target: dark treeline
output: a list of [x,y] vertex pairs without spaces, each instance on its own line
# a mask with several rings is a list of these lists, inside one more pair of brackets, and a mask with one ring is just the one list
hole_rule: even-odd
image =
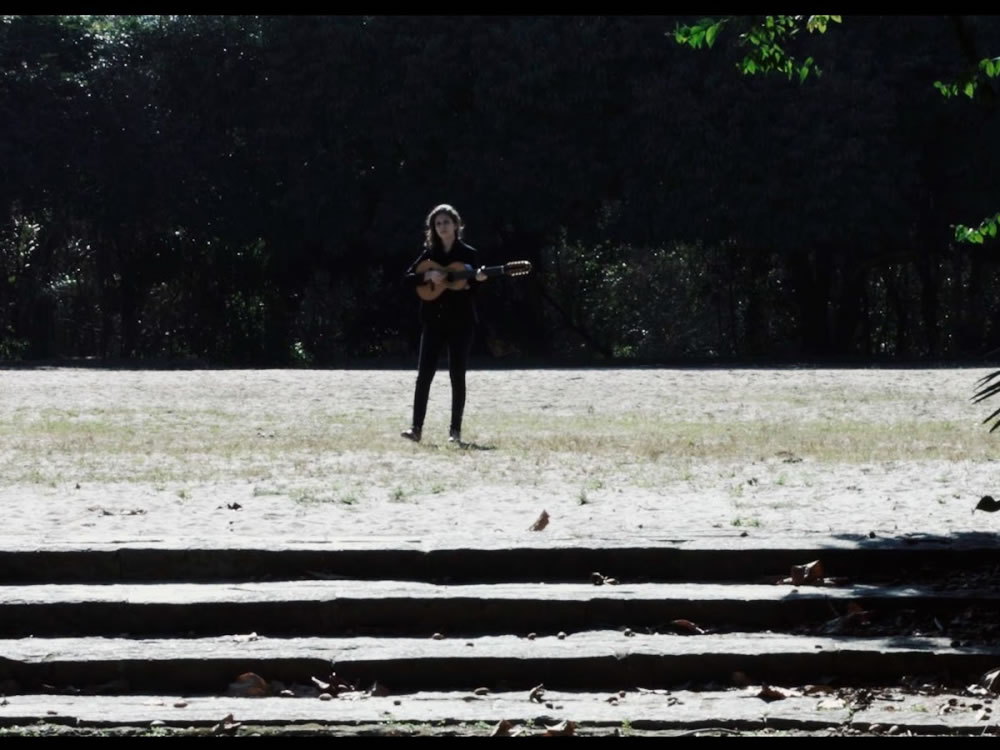
[[741,77],[735,50],[691,51],[670,38],[679,17],[4,16],[0,29],[0,359],[194,359],[214,364],[331,366],[412,356],[417,338],[415,297],[398,289],[397,278],[420,249],[423,217],[435,203],[451,202],[464,214],[468,240],[489,264],[528,258],[535,274],[483,284],[477,356],[502,362],[679,362],[710,359],[978,359],[1000,345],[1000,266],[995,239],[978,246],[954,242],[952,224],[973,223],[1000,209],[1000,142],[995,97],[946,99],[932,86],[969,66],[960,41],[973,42],[981,57],[1000,54],[1000,17],[965,17],[963,41],[949,17],[848,16],[836,29],[800,40],[824,71],[800,84],[780,76]]

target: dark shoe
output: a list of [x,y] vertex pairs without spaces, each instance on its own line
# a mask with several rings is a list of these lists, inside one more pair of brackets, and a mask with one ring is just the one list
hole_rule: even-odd
[[454,443],[461,443],[460,431],[455,429],[451,429],[449,433],[449,442]]
[[417,442],[421,441],[421,429],[410,428],[402,432],[401,436],[412,441]]

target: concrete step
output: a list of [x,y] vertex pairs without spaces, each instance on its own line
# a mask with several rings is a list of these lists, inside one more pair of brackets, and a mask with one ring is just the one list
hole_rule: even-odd
[[1000,610],[1000,590],[943,590],[930,586],[885,586],[875,585],[811,586],[699,583],[658,583],[613,585],[520,583],[444,585],[410,581],[300,580],[232,583],[46,584],[0,587],[0,637],[79,635],[216,635],[250,631],[271,635],[423,635],[559,633],[598,628],[664,629],[672,620],[685,619],[708,631],[787,629],[828,621],[845,613],[848,603],[855,602],[882,622],[904,609],[929,612],[943,622],[957,612],[973,607]]
[[1000,664],[1000,643],[955,647],[947,637],[872,638],[795,636],[767,633],[735,633],[697,636],[629,634],[618,631],[584,631],[558,637],[485,636],[472,638],[426,638],[320,637],[278,638],[241,635],[190,639],[66,638],[0,639],[0,682],[8,693],[68,688],[91,689],[98,685],[112,685],[118,693],[222,694],[238,675],[251,671],[270,681],[310,684],[312,676],[323,680],[332,672],[362,688],[377,681],[397,693],[424,690],[470,690],[482,686],[495,690],[524,690],[540,683],[561,690],[609,690],[677,687],[689,682],[731,684],[734,673],[743,673],[750,681],[792,685],[843,680],[845,684],[894,683],[903,675],[944,675],[951,679],[973,680],[989,668]]
[[638,538],[634,545],[587,543],[550,537],[537,546],[451,546],[447,542],[373,539],[325,543],[238,545],[217,548],[189,547],[178,541],[53,546],[15,545],[8,541],[0,551],[0,584],[91,582],[95,583],[161,581],[285,580],[295,578],[405,579],[457,583],[514,581],[587,582],[594,570],[626,582],[651,581],[752,581],[787,574],[791,566],[821,559],[828,575],[862,578],[910,575],[929,569],[974,570],[997,566],[1000,542],[996,535],[978,534],[959,538],[915,536],[888,539],[859,537],[705,537],[690,539]]
[[155,724],[182,730],[192,726],[206,732],[229,716],[242,725],[230,731],[241,736],[271,728],[284,734],[407,734],[429,725],[435,735],[488,736],[500,721],[511,722],[510,731],[530,736],[543,734],[548,727],[565,728],[564,722],[572,722],[574,734],[625,735],[652,732],[677,733],[726,727],[730,732],[853,730],[923,734],[983,734],[996,728],[993,698],[957,693],[924,694],[894,690],[869,691],[863,696],[847,691],[821,691],[786,690],[787,698],[763,701],[759,684],[721,691],[684,691],[565,692],[547,689],[541,701],[530,700],[527,692],[424,692],[376,697],[365,692],[345,693],[333,699],[264,697],[256,698],[174,695],[82,696],[51,695],[19,695],[0,700],[0,726],[37,726],[39,719],[77,729]]

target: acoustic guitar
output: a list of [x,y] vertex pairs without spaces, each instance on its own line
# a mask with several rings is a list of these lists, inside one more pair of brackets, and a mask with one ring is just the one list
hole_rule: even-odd
[[442,281],[437,283],[426,281],[416,287],[417,294],[424,301],[434,300],[446,290],[459,290],[467,288],[469,279],[474,278],[481,269],[488,278],[502,275],[507,276],[522,276],[530,273],[532,266],[530,261],[524,260],[512,261],[501,265],[485,267],[478,269],[470,269],[459,261],[443,266],[431,260],[427,259],[420,262],[415,269],[415,273],[420,275],[429,270],[437,270],[446,275]]

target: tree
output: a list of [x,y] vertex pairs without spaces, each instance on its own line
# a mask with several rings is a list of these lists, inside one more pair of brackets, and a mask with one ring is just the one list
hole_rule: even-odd
[[[737,32],[737,46],[744,53],[737,66],[743,75],[780,72],[803,83],[812,71],[819,76],[822,71],[811,56],[801,60],[790,49],[803,38],[802,31],[824,34],[832,23],[842,23],[842,17],[834,15],[779,15],[781,16],[704,18],[689,24],[679,24],[673,33],[677,43],[696,49],[713,47],[722,29],[735,28]],[[1000,75],[1000,57],[983,57],[964,17],[951,14],[947,17],[964,60],[964,68],[949,80],[935,80],[932,85],[947,99],[963,95],[969,99],[978,99],[988,108],[996,108],[998,95],[991,82]],[[988,216],[972,227],[958,222],[952,225],[954,240],[960,243],[982,244],[986,239],[996,238],[1000,225],[1000,211]],[[1000,393],[1000,369],[979,380],[972,401],[979,403]],[[994,420],[990,433],[1000,427],[1000,409],[996,409],[983,422]]]
[[[811,56],[801,61],[788,51],[788,46],[800,40],[802,31],[824,34],[832,23],[842,23],[841,15],[777,15],[773,16],[724,17],[719,19],[705,18],[690,24],[679,24],[674,32],[674,41],[692,48],[713,47],[721,30],[726,27],[738,27],[737,46],[745,52],[737,67],[745,75],[780,72],[803,83],[812,71],[818,76],[823,72]],[[982,57],[963,17],[953,15],[948,17],[967,64],[967,68],[949,81],[935,80],[932,85],[947,98],[963,94],[970,99],[980,96],[991,106],[996,106],[997,94],[989,80],[1000,76],[1000,57]],[[986,237],[995,238],[1000,227],[1000,211],[972,227],[960,223],[953,225],[955,239],[961,242],[982,243]]]

